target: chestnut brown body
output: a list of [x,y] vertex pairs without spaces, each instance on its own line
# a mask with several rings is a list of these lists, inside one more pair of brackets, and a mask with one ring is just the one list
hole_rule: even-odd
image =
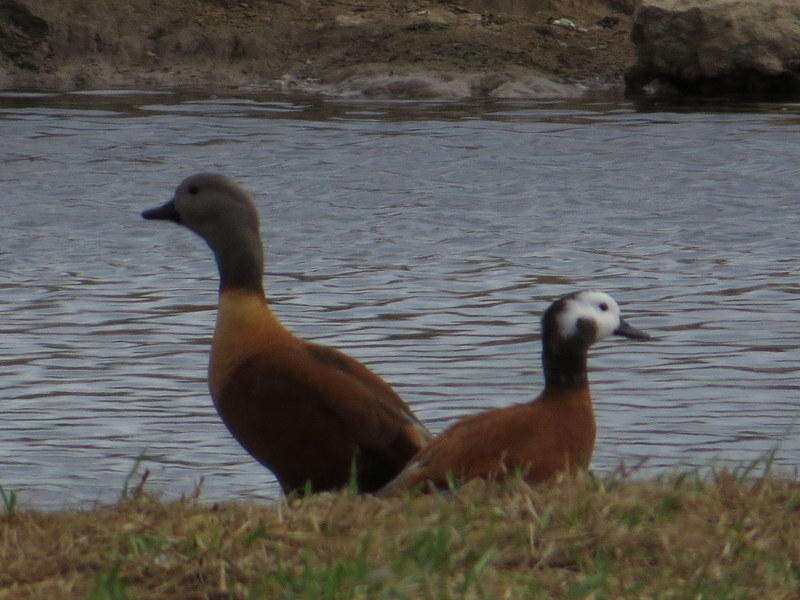
[[449,476],[458,482],[475,478],[500,479],[517,472],[532,484],[552,478],[561,472],[573,473],[579,468],[586,468],[590,462],[594,446],[596,426],[588,388],[568,390],[563,394],[548,392],[533,402],[496,409],[464,418],[446,430],[412,459],[408,469],[403,472],[385,493],[416,487],[427,481],[437,487],[445,487]]

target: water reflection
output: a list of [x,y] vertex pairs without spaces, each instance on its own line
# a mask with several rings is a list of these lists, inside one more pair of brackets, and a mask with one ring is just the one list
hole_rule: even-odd
[[279,491],[273,479],[232,442],[213,410],[205,385],[207,353],[214,317],[216,273],[209,251],[190,233],[141,221],[140,210],[166,199],[183,176],[201,170],[225,171],[253,192],[264,218],[269,294],[280,317],[295,333],[350,352],[390,380],[436,432],[460,415],[531,398],[541,386],[538,315],[554,297],[583,286],[607,289],[620,301],[631,322],[656,335],[658,344],[638,345],[617,340],[596,347],[591,363],[600,432],[593,466],[601,470],[647,458],[644,472],[753,459],[778,446],[777,464],[793,470],[798,462],[798,319],[796,161],[797,106],[754,106],[750,112],[637,112],[627,105],[589,104],[346,102],[283,98],[205,98],[185,93],[103,93],[0,96],[2,227],[0,231],[0,393],[4,408],[0,429],[0,484],[17,490],[28,505],[54,507],[115,498],[136,457],[145,452],[152,486],[172,496],[190,491],[205,476],[203,498],[270,497]]

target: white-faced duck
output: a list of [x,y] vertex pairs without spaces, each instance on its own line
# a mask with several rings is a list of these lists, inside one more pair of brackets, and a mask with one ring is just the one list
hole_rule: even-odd
[[464,481],[474,478],[500,479],[518,472],[529,482],[534,483],[550,479],[563,472],[573,473],[580,468],[587,468],[593,452],[596,428],[587,374],[587,356],[590,345],[611,335],[617,335],[639,340],[651,340],[649,335],[631,326],[621,317],[618,305],[610,295],[597,291],[578,291],[562,297],[549,306],[542,318],[542,359],[545,383],[544,390],[532,402],[491,410],[464,418],[448,428],[417,454],[397,477],[380,491],[379,495],[391,495],[420,486],[443,488],[450,481]]

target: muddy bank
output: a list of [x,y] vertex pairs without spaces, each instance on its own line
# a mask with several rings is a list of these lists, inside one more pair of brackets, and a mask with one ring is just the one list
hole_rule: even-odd
[[635,57],[629,35],[636,0],[465,0],[457,2],[373,0],[332,1],[292,0],[112,0],[102,3],[86,3],[82,0],[0,0],[0,89],[50,89],[198,87],[291,90],[351,96],[415,98],[438,97],[569,97],[597,90],[622,90],[623,74]]

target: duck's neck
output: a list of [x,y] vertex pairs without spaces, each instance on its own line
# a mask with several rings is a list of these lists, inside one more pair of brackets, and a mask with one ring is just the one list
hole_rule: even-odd
[[215,334],[215,345],[231,342],[236,343],[239,338],[264,341],[288,333],[273,314],[268,306],[263,284],[264,254],[257,225],[252,228],[239,228],[236,235],[218,236],[209,243],[214,253],[219,270],[220,278],[219,301],[217,322]]
[[578,344],[571,344],[560,340],[556,341],[545,339],[543,345],[542,360],[546,389],[571,389],[588,388],[587,363],[588,348]]
[[235,290],[264,295],[263,282],[263,270],[264,266],[263,249],[257,231],[255,235],[237,236],[216,240],[212,246],[220,275],[220,293]]

